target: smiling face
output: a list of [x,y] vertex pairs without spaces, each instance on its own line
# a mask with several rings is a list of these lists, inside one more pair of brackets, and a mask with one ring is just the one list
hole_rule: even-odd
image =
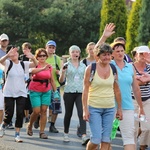
[[39,49],[37,49],[35,53],[35,56],[38,61],[42,63],[45,62],[48,57],[48,55],[45,49],[41,48]]

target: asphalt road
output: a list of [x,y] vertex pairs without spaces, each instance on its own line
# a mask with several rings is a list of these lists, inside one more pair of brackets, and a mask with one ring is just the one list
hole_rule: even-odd
[[[39,130],[37,129],[33,129],[33,136],[31,137],[26,134],[26,124],[24,124],[22,129],[21,130],[21,136],[23,140],[23,143],[16,143],[14,140],[14,133],[15,133],[14,129],[7,129],[3,138],[0,138],[0,150],[85,150],[86,148],[86,147],[81,145],[81,138],[77,137],[76,133],[76,129],[78,124],[78,119],[76,111],[76,109],[74,106],[74,111],[71,122],[70,129],[70,134],[69,132],[70,138],[70,142],[68,143],[64,143],[63,140],[63,124],[64,110],[62,114],[59,114],[56,124],[57,129],[58,127],[59,133],[50,133],[49,130],[49,123],[47,123],[45,131],[49,138],[47,139],[40,139],[39,136]],[[115,150],[123,150],[122,142],[121,137],[117,137],[116,139],[112,141],[112,149]],[[87,133],[89,136],[89,126],[87,129]],[[62,102],[62,107],[63,105],[63,100]],[[14,118],[15,120],[15,115]]]

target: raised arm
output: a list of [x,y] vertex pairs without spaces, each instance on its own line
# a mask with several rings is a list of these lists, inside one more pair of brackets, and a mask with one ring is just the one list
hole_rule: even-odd
[[15,47],[15,48],[12,47],[8,53],[2,57],[0,58],[0,62],[4,67],[5,65],[6,58],[7,60],[8,58],[13,56],[17,53],[18,49],[18,48]]
[[95,46],[97,47],[98,46],[105,42],[107,39],[108,38],[113,34],[115,33],[114,29],[115,27],[114,23],[109,23],[108,25],[107,23],[105,27],[102,35],[98,42],[97,42]]
[[29,67],[30,68],[36,67],[38,64],[38,62],[34,55],[30,52],[27,52],[26,55],[26,57],[30,59],[31,61]]

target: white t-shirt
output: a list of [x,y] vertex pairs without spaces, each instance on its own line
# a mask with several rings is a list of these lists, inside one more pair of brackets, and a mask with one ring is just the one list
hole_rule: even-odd
[[[27,97],[27,93],[25,81],[25,74],[29,73],[29,66],[30,62],[28,61],[24,61],[24,63],[25,71],[23,68],[21,64],[20,65],[20,61],[18,64],[13,63],[13,65],[11,69],[9,70],[5,83],[3,91],[4,95],[4,97],[13,97],[15,98],[20,96]],[[5,71],[6,74],[8,67],[10,63],[10,61],[8,60],[6,60]]]

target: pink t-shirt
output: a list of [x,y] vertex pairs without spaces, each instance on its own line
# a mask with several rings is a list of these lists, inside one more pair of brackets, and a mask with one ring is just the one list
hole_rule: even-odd
[[[37,73],[32,76],[32,79],[29,85],[29,90],[37,92],[46,92],[52,89],[50,82],[48,82],[48,86],[46,86],[46,82],[40,83],[42,82],[33,81],[34,79],[37,80],[44,80],[52,78],[51,77],[52,67],[48,70],[44,70]],[[41,68],[39,65],[37,68]]]

